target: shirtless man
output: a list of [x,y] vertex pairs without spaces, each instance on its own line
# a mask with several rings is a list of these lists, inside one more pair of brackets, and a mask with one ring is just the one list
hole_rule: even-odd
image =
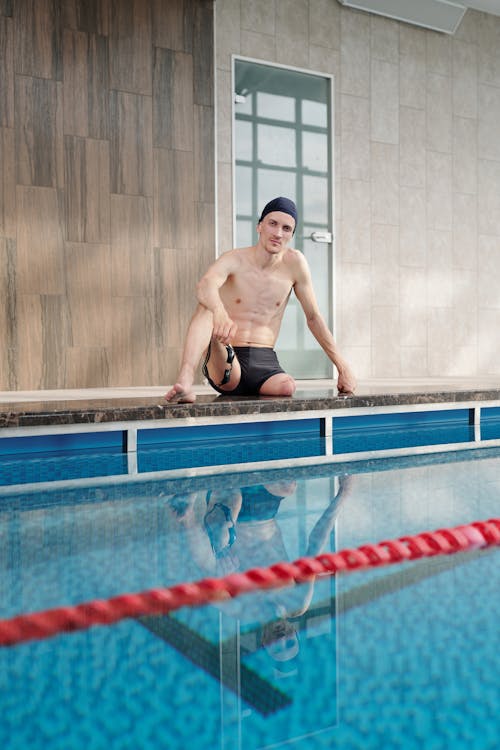
[[338,371],[338,391],[352,394],[356,385],[355,377],[347,363],[342,357],[318,307],[307,262],[301,251],[287,247],[295,231],[297,216],[295,204],[289,198],[277,197],[266,205],[257,224],[258,240],[255,246],[227,251],[213,263],[197,285],[198,304],[188,330],[178,380],[165,397],[168,402],[195,402],[193,385],[199,360],[204,356],[203,372],[214,389],[222,394],[241,395],[292,396],[296,388],[295,380],[281,368],[274,350],[284,312],[292,290],[301,304],[310,330]]

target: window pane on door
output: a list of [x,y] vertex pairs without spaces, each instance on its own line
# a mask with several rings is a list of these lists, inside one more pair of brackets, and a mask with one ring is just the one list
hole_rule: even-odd
[[328,127],[328,111],[327,104],[323,102],[312,101],[307,99],[302,99],[302,123],[305,125],[326,128]]
[[252,187],[252,169],[249,167],[241,166],[237,166],[235,175],[236,179],[236,188],[238,196],[238,213],[241,215],[252,216],[253,212]]
[[302,131],[302,159],[303,167],[312,171],[327,172],[325,168],[328,164],[328,142],[327,135],[323,133],[312,132],[308,131]]
[[291,97],[281,95],[258,92],[257,97],[257,116],[263,118],[293,122],[295,121],[295,99]]
[[258,160],[267,165],[274,165],[282,167],[296,167],[296,152],[295,131],[289,128],[264,124],[258,125],[257,138],[258,139],[257,152]]
[[241,120],[236,120],[235,145],[235,154],[237,160],[252,161],[253,155],[253,148],[252,125],[250,122]]
[[328,181],[327,177],[319,177],[304,175],[303,180],[303,203],[304,221],[323,225],[328,216]]

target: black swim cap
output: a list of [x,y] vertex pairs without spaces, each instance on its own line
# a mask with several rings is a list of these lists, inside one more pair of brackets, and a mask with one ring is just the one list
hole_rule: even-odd
[[291,199],[280,196],[267,203],[263,210],[259,220],[260,223],[266,215],[275,211],[280,211],[291,215],[297,224],[297,211],[295,203]]

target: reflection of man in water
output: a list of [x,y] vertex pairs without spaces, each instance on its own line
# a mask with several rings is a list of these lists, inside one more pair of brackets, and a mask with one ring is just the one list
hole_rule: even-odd
[[[265,567],[289,558],[278,521],[276,517],[282,501],[296,491],[296,481],[281,481],[224,492],[211,492],[207,498],[207,511],[204,522],[216,561],[218,576],[237,570],[245,570],[256,567]],[[225,602],[220,606],[229,614],[249,620],[249,616],[262,624],[262,644],[275,661],[284,662],[293,658],[299,651],[296,619],[307,611],[313,595],[314,581],[310,583],[276,590],[259,592],[251,597]],[[328,505],[310,533],[306,556],[319,555],[327,542],[334,525],[340,502],[350,490],[353,477],[345,476],[340,479],[339,490]]]

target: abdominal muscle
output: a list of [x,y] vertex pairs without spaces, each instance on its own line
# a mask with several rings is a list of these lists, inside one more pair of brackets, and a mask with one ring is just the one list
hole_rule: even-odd
[[271,315],[251,310],[245,309],[243,304],[239,304],[230,307],[226,307],[228,314],[237,327],[232,343],[235,346],[274,347],[278,336],[285,307],[275,311],[273,310]]
[[274,348],[277,338],[279,330],[279,322],[277,327],[268,325],[250,325],[246,322],[239,322],[237,316],[231,316],[238,327],[232,342],[233,346],[248,346]]

